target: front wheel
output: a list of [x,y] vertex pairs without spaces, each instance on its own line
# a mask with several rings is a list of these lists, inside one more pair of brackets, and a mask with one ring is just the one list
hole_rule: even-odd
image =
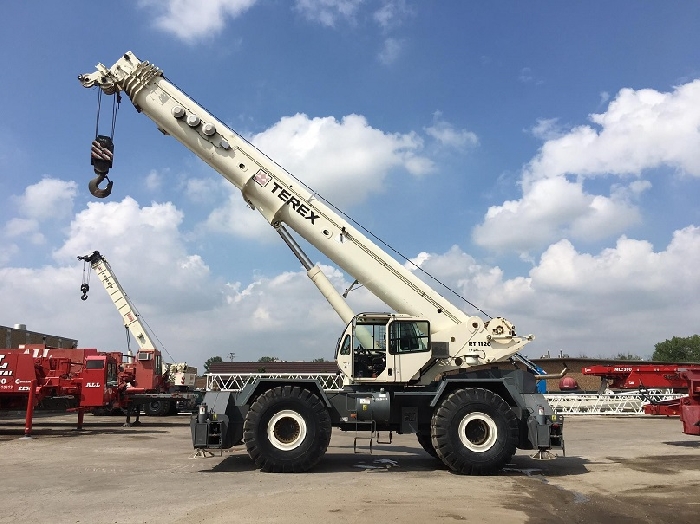
[[419,443],[424,450],[430,455],[435,458],[439,458],[435,449],[432,443],[430,432],[417,432],[417,438]]
[[330,417],[325,406],[317,395],[306,389],[294,386],[275,387],[265,392],[251,405],[245,420],[243,437],[249,455],[260,469],[265,472],[303,472],[309,470],[318,463],[325,453],[329,444],[332,430]]
[[483,475],[496,473],[506,465],[515,452],[518,439],[518,421],[510,406],[500,396],[489,390],[477,388],[458,390],[447,396],[433,414],[431,429],[431,440],[438,456],[452,471],[463,474]]

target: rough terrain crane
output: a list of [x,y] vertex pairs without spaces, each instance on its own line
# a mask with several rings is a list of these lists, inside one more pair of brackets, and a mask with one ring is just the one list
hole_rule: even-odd
[[[208,392],[191,424],[193,443],[196,449],[218,449],[244,444],[251,458],[262,471],[291,472],[307,471],[319,462],[329,446],[332,427],[356,432],[355,442],[369,434],[370,443],[378,431],[416,434],[424,449],[457,473],[486,474],[497,472],[510,460],[517,448],[535,450],[538,458],[552,457],[551,448],[564,449],[562,422],[536,388],[534,375],[520,369],[499,370],[495,365],[518,352],[533,336],[517,336],[514,325],[503,317],[483,318],[464,313],[361,233],[331,205],[208,112],[164,77],[159,68],[127,52],[110,68],[98,63],[96,71],[78,77],[82,85],[116,97],[125,92],[137,110],[152,119],[162,133],[174,137],[239,189],[245,201],[277,231],[307,271],[308,276],[346,324],[334,352],[344,383],[343,391],[325,391],[315,380],[258,380],[238,392]],[[385,303],[393,311],[354,314],[341,295],[291,236],[290,228]],[[112,185],[100,190],[99,184],[107,178],[114,148],[110,138],[99,134],[93,143],[92,161],[97,177],[90,182],[90,191],[97,197],[107,196]]]
[[[162,353],[158,350],[141,317],[121,285],[109,263],[99,251],[95,251],[88,255],[76,257],[89,265],[89,269],[94,270],[124,321],[124,325],[128,332],[137,342],[139,349],[138,360],[153,360],[156,364],[156,369],[162,369],[163,381],[162,389],[174,392],[185,392],[194,387],[197,371],[183,363],[165,364],[162,360]],[[169,399],[165,395],[161,398],[154,398],[143,406],[146,415],[155,416],[163,416],[177,412],[178,399]],[[89,288],[89,281],[84,281],[81,286],[82,295],[81,300],[87,300]],[[133,362],[133,357],[129,348],[127,358]]]

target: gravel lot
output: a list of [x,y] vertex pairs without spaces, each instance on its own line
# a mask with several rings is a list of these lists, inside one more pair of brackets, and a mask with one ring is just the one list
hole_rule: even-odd
[[374,444],[372,453],[353,453],[353,434],[335,431],[327,455],[314,471],[302,474],[266,474],[255,470],[243,447],[209,458],[193,458],[187,415],[162,418],[142,417],[142,426],[122,427],[123,418],[86,416],[86,430],[74,431],[76,415],[40,415],[35,418],[34,439],[23,440],[23,418],[3,413],[0,417],[0,462],[3,480],[0,492],[0,522],[103,523],[323,523],[340,520],[344,523],[424,522],[525,523],[700,523],[700,438],[682,434],[679,420],[661,417],[568,417],[565,430],[567,457],[537,462],[521,451],[501,475],[489,477],[465,477],[452,474],[420,448],[414,435],[394,435],[392,444]]

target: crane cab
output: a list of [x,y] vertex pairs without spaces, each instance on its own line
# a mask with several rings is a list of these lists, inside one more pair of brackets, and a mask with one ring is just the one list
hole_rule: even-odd
[[101,407],[105,405],[110,401],[113,394],[112,388],[117,385],[117,363],[115,359],[112,355],[105,354],[97,355],[87,356],[85,360],[85,367],[82,374],[83,380],[81,398],[81,405],[85,407]]
[[430,324],[427,320],[404,315],[385,313],[363,313],[354,317],[339,340],[336,350],[336,360],[346,383],[384,383],[407,382],[432,358],[430,338]]

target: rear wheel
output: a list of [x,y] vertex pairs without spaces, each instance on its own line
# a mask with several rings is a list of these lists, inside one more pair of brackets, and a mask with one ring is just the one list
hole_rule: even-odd
[[327,450],[331,435],[331,422],[327,409],[318,396],[308,390],[299,387],[283,386],[269,390],[256,399],[249,409],[244,425],[244,441],[249,455],[260,469],[265,472],[301,472],[309,470],[318,463]]
[[154,400],[143,405],[143,409],[144,413],[149,416],[164,416],[168,415],[171,409],[171,402],[168,400]]
[[489,390],[476,388],[457,390],[446,397],[435,411],[432,419],[431,440],[438,456],[450,469],[458,473],[481,475],[496,473],[506,465],[515,452],[518,439],[518,423],[515,415],[508,404],[500,396]]

